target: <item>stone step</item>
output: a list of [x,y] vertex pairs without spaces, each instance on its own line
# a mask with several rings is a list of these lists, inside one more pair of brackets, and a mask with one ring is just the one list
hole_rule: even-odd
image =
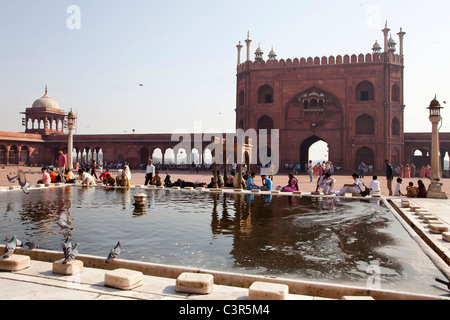
[[19,271],[28,268],[30,265],[30,257],[26,255],[12,254],[9,258],[3,259],[0,260],[0,270],[3,271]]
[[65,264],[61,263],[65,260],[64,259],[60,259],[60,260],[55,261],[52,266],[52,272],[55,274],[70,275],[74,275],[82,272],[83,270],[83,263],[81,260],[77,260],[75,259],[70,261]]
[[289,293],[289,289],[288,285],[275,283],[256,281],[250,286],[248,296],[249,300],[287,300]]
[[177,277],[176,282],[176,291],[178,292],[200,294],[208,294],[212,292],[214,284],[214,279],[213,275],[209,274],[196,273],[184,272]]
[[130,290],[143,285],[143,273],[138,271],[131,270],[123,268],[119,268],[105,273],[104,284],[106,286],[115,288],[123,290]]

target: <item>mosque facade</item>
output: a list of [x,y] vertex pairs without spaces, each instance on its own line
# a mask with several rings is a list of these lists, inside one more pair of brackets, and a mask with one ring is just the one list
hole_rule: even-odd
[[[279,59],[272,48],[265,61],[263,50],[258,46],[251,60],[251,40],[248,33],[246,41],[246,60],[241,57],[243,45],[237,44],[236,127],[246,133],[250,129],[255,129],[257,133],[268,132],[268,145],[271,146],[271,134],[277,128],[279,142],[278,149],[280,170],[284,169],[284,164],[301,164],[302,168],[309,160],[309,148],[318,141],[324,141],[328,147],[328,159],[345,172],[353,172],[361,162],[372,166],[374,172],[384,172],[384,159],[389,159],[393,165],[408,163],[419,165],[428,163],[431,146],[431,133],[404,133],[404,69],[403,38],[405,34],[401,29],[398,33],[398,50],[387,26],[383,29],[384,47],[375,42],[371,53],[339,56]],[[59,148],[67,152],[68,136],[66,126],[67,114],[49,94],[45,87],[45,94],[23,112],[22,124],[25,128],[23,133],[0,132],[0,165],[35,165],[54,164]],[[136,168],[143,164],[158,151],[161,163],[168,163],[167,151],[172,150],[174,163],[179,152],[179,141],[172,141],[172,134],[154,134],[74,135],[74,161],[98,160],[100,155],[105,162],[127,162]],[[186,163],[197,162],[202,163],[211,141],[203,141],[199,150],[194,150],[195,134],[191,134],[193,145],[184,149]],[[450,151],[450,133],[440,133],[442,157]],[[268,155],[274,152],[269,148]]]

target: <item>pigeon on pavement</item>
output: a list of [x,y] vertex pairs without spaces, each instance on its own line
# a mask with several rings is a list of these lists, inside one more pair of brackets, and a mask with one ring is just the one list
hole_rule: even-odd
[[76,244],[72,247],[68,247],[67,253],[65,256],[65,258],[62,264],[66,264],[75,258],[78,254],[78,243],[74,243]]
[[3,257],[2,255],[2,259],[6,259],[10,257],[13,253],[15,250],[17,245],[16,236],[15,236],[10,240],[12,241],[8,241],[5,247],[5,251]]
[[119,240],[118,242],[114,248],[112,249],[111,250],[105,262],[106,264],[110,263],[110,262],[118,257],[121,251],[121,244]]

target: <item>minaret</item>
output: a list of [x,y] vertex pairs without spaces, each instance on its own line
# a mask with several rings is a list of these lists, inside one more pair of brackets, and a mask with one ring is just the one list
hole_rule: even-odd
[[388,52],[388,35],[390,30],[387,26],[387,22],[386,20],[385,27],[382,31],[384,34],[384,52]]
[[396,50],[396,44],[391,35],[390,34],[390,39],[388,41],[388,52],[394,54]]
[[242,64],[241,63],[240,61],[241,57],[241,50],[243,46],[241,45],[241,41],[238,42],[240,43],[236,46],[238,51],[237,64],[238,65]]
[[269,53],[269,60],[275,60],[277,55],[276,54],[273,49],[273,45],[272,48],[270,52]]
[[403,41],[404,35],[407,33],[403,32],[402,28],[400,28],[400,32],[397,35],[399,36],[400,56],[403,60]]
[[248,31],[247,38],[245,41],[247,46],[247,61],[250,61],[250,48],[251,40],[249,38],[249,33]]
[[257,50],[255,52],[255,61],[262,61],[263,59],[263,52],[261,48],[260,49],[260,45],[259,43]]
[[373,54],[378,53],[380,53],[382,48],[381,47],[378,42],[377,40],[373,46],[372,51],[373,49]]

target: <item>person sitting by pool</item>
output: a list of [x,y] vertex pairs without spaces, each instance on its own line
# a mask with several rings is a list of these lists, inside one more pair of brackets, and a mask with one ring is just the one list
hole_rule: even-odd
[[240,174],[236,173],[233,180],[233,187],[236,188],[241,188],[245,189],[246,186],[245,183],[244,177],[241,173],[241,180],[239,183],[239,175]]
[[102,183],[105,184],[104,181],[105,180],[107,175],[109,174],[110,176],[110,173],[108,167],[105,171],[100,174],[99,179],[99,181],[100,179]]
[[335,181],[336,180],[330,176],[332,175],[328,172],[327,172],[318,179],[316,188],[316,192],[320,190],[318,189],[321,188],[324,195],[330,195],[332,192],[334,187]]
[[60,182],[61,177],[55,172],[50,167],[49,171],[50,171],[49,173],[51,180],[52,183]]
[[295,176],[291,173],[288,174],[289,179],[288,181],[288,185],[287,185],[280,190],[283,192],[289,192],[298,191],[298,180],[294,177]]
[[79,169],[78,172],[79,176],[79,180],[81,181],[83,185],[94,185],[96,184],[94,179],[91,174],[82,170],[84,169]]
[[355,173],[351,176],[354,180],[355,181],[351,184],[344,184],[344,186],[339,190],[335,192],[333,191],[330,193],[338,195],[339,196],[346,193],[353,193],[358,194],[362,191],[364,186],[363,185],[361,181],[359,179],[359,175]]
[[42,179],[38,180],[37,183],[38,184],[50,184],[51,182],[51,178],[48,172],[46,167],[41,168],[42,175],[43,173]]
[[418,180],[417,182],[418,184],[418,193],[417,197],[420,198],[426,198],[427,196],[427,190],[422,180]]
[[159,171],[155,171],[155,175],[152,180],[152,184],[157,186],[158,187],[162,185],[162,181],[160,175],[159,176]]
[[415,187],[413,182],[409,182],[409,184],[407,188],[406,186],[406,191],[407,191],[406,195],[407,197],[411,197],[416,198],[419,192],[419,191],[417,187]]
[[117,181],[113,178],[109,172],[107,172],[105,176],[102,180],[104,185],[109,186],[115,186],[115,182]]
[[130,187],[130,182],[128,179],[127,175],[125,174],[125,170],[120,169],[119,171],[118,169],[118,173],[116,177],[116,185],[119,186],[126,187]]
[[166,172],[166,176],[164,180],[164,186],[167,187],[171,187],[172,185],[172,183],[170,179],[171,176],[169,174],[167,170]]
[[268,177],[264,174],[262,175],[261,176],[262,180],[262,184],[263,184],[260,189],[263,191],[271,191],[272,189],[272,182],[269,177]]
[[75,183],[75,177],[72,171],[73,170],[66,169],[64,174],[63,176],[66,183]]
[[260,187],[256,185],[254,181],[254,177],[256,176],[255,172],[252,172],[250,176],[249,176],[247,180],[246,185],[247,190],[259,189]]

